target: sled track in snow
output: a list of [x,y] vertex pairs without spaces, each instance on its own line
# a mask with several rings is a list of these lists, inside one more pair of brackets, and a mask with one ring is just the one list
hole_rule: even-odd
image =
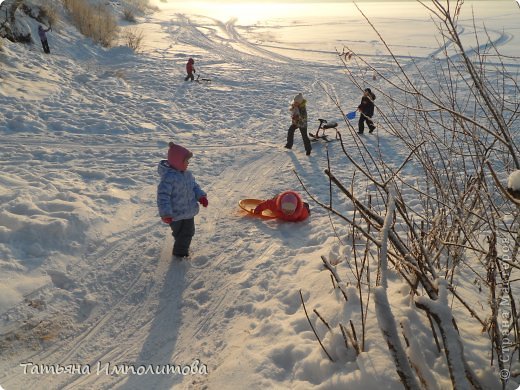
[[[154,303],[164,291],[164,277],[171,265],[171,256],[163,250],[159,261],[151,277],[154,282],[150,288],[146,288],[147,284],[143,277],[144,269],[142,269],[132,284],[121,298],[96,324],[96,329],[100,332],[104,331],[103,327],[107,321],[121,315],[115,325],[123,326],[123,333],[110,345],[101,347],[95,361],[119,363],[126,362],[135,362],[139,351],[132,350],[129,346],[138,345],[147,337],[146,330],[150,328],[155,319],[164,309],[157,311]],[[66,388],[74,388],[78,385],[93,385],[98,379],[88,377],[78,377],[68,382]],[[137,304],[131,304],[130,295],[136,293],[137,287],[144,288],[138,284],[143,280],[146,293],[144,301]],[[85,345],[94,334],[90,334],[81,341]],[[172,305],[175,305],[175,298],[172,298]],[[115,382],[126,379],[123,377]],[[110,327],[105,330],[110,331]],[[170,286],[174,288],[178,286]]]
[[[117,349],[127,339],[111,341],[107,347],[105,334],[115,325],[109,321],[120,316],[130,306],[131,311],[127,311],[122,320],[118,319],[114,324],[131,323],[136,311],[141,310],[141,306],[132,307],[129,303],[132,295],[142,290],[150,279],[143,279],[144,274],[149,272],[149,264],[140,262],[140,259],[134,259],[133,264],[126,264],[133,267],[137,274],[125,281],[121,279],[124,289],[116,294],[109,290],[106,295],[102,295],[103,287],[110,284],[112,272],[119,267],[125,266],[125,247],[142,242],[143,237],[153,237],[154,233],[150,233],[151,226],[145,225],[132,228],[123,236],[92,254],[85,259],[86,264],[78,268],[74,274],[67,275],[74,281],[74,286],[80,286],[89,293],[97,294],[98,298],[97,313],[95,317],[78,326],[84,330],[72,336],[57,342],[47,349],[27,356],[24,361],[49,362],[66,365],[72,362],[78,362],[88,363],[81,359],[83,349],[90,349],[94,348],[99,351],[101,355],[105,355]],[[56,386],[56,379],[69,379],[61,385],[67,386],[77,380],[87,380],[82,377],[70,380],[67,376],[57,377],[32,378],[25,376],[29,379],[36,381],[41,385],[48,383],[50,388]],[[159,279],[164,270],[165,265],[160,263],[154,272],[155,278]],[[7,386],[13,380],[19,379],[23,374],[13,374],[3,384]],[[61,313],[75,317],[76,313],[63,309]],[[95,275],[95,282],[84,282],[90,275]],[[155,294],[147,294],[148,301],[156,298]],[[108,299],[114,295],[119,295],[115,302]],[[153,239],[149,239],[150,246],[156,245]],[[142,329],[139,325],[134,329]],[[95,260],[90,263],[89,258]]]
[[[247,49],[245,50],[250,52],[255,53],[260,57],[266,59],[276,62],[290,63],[295,62],[291,58],[271,52],[271,51],[264,49],[250,42],[246,39],[237,31],[236,27],[236,23],[237,19],[235,18],[230,20],[223,25],[223,29],[225,30],[232,41],[242,46]],[[214,22],[221,24],[220,22],[216,21]]]
[[[200,214],[200,231],[206,236],[214,236],[222,224],[223,232],[216,237],[223,238],[225,243],[235,246],[235,240],[226,234],[227,228],[227,216],[219,214],[219,210],[236,210],[236,214],[231,217],[236,218],[242,218],[246,215],[238,209],[238,201],[243,198],[252,197],[265,191],[271,185],[272,177],[276,177],[277,172],[289,166],[289,159],[287,154],[278,149],[272,149],[268,152],[260,152],[255,156],[248,156],[246,161],[237,161],[231,166],[224,170],[207,188],[207,192],[212,194],[212,203],[215,208],[204,210]],[[222,257],[219,261],[225,261]]]
[[179,23],[179,28],[173,32],[176,40],[194,45],[221,56],[222,60],[227,62],[231,59],[239,62],[245,59],[251,60],[257,58],[263,61],[268,60],[275,62],[290,63],[295,62],[290,58],[262,48],[250,42],[239,33],[236,28],[236,19],[232,19],[224,23],[216,19],[211,19],[214,23],[215,27],[225,33],[227,38],[218,37],[215,33],[205,34],[200,31],[201,26],[194,24],[190,18],[179,13],[176,20],[171,23]]
[[[8,146],[17,147],[21,145],[28,146],[38,146],[49,150],[58,149],[72,150],[85,149],[97,149],[114,151],[123,149],[140,151],[144,150],[152,152],[163,151],[168,145],[159,145],[155,142],[147,142],[127,144],[122,147],[115,137],[113,145],[104,140],[90,143],[80,142],[60,142],[62,143],[48,141],[48,136],[43,137],[47,141],[38,141],[39,136],[22,137],[8,136],[3,139],[3,145]],[[256,149],[260,146],[274,147],[279,146],[271,142],[254,141],[250,142],[224,145],[217,145],[211,144],[205,145],[195,144],[189,146],[190,150],[195,151],[213,149],[221,149],[228,150],[249,148]],[[88,138],[92,140],[93,136],[83,135],[78,135],[78,138]]]
[[215,51],[219,48],[218,45],[205,34],[200,31],[197,25],[193,23],[191,19],[185,15],[181,14],[177,14],[177,19],[171,23],[177,23],[179,27],[175,35],[177,41],[187,43],[196,47],[204,49],[208,51]]
[[[288,164],[288,155],[277,150],[271,150],[267,152],[261,152],[253,158],[248,158],[246,162],[238,160],[219,175],[205,190],[212,194],[209,209],[201,211],[194,243],[195,262],[201,258],[207,260],[203,269],[188,269],[189,286],[194,286],[196,281],[205,283],[203,289],[209,293],[208,301],[190,313],[184,313],[189,323],[181,333],[185,340],[194,340],[195,344],[192,351],[176,350],[173,359],[179,360],[194,353],[198,350],[210,349],[217,360],[214,364],[224,359],[227,342],[226,333],[237,319],[229,313],[240,309],[243,303],[240,298],[245,292],[242,283],[255,276],[242,272],[251,266],[252,262],[257,263],[271,256],[278,248],[277,244],[272,244],[262,248],[255,248],[257,231],[253,220],[238,210],[238,200],[248,194],[261,193],[270,183],[272,175]],[[248,228],[238,231],[233,229],[234,223],[229,223],[229,218],[242,220],[244,224],[249,224]],[[182,299],[191,302],[194,298],[195,292],[187,290]],[[222,215],[218,210],[237,210],[235,215]],[[209,333],[217,336],[207,341],[204,336]],[[211,307],[211,316],[206,311],[205,306]],[[266,168],[259,171],[259,166]]]
[[[262,191],[279,169],[287,169],[288,156],[277,149],[259,153],[256,157],[235,163],[220,174],[206,190],[212,194],[210,206],[200,211],[193,247],[194,253],[193,264],[172,264],[170,252],[172,246],[169,230],[145,224],[136,226],[107,238],[104,245],[86,256],[84,265],[68,276],[87,292],[96,294],[99,304],[93,318],[78,326],[83,330],[72,337],[57,342],[48,349],[29,355],[25,361],[44,361],[65,364],[82,361],[82,356],[90,356],[96,350],[94,362],[134,362],[137,356],[148,356],[154,352],[154,340],[163,340],[167,347],[157,353],[164,363],[171,361],[184,361],[191,356],[197,356],[197,350],[211,348],[217,357],[226,347],[226,334],[234,318],[226,314],[234,307],[241,305],[237,301],[244,291],[240,284],[250,276],[241,273],[246,263],[269,258],[278,248],[272,245],[259,250],[250,246],[255,244],[255,226],[235,233],[228,223],[228,216],[219,214],[219,210],[238,209],[233,194],[237,197]],[[27,378],[39,385],[69,389],[81,387],[122,385],[127,381],[132,388],[139,379],[131,377],[113,378],[103,376],[88,375],[56,378]],[[166,236],[158,263],[151,258],[143,260],[134,254],[129,258],[127,248],[135,248],[144,242],[142,252],[163,242]],[[179,317],[182,322],[172,328],[171,335],[163,334],[157,321],[163,317],[170,318],[176,313],[171,306],[180,305]],[[192,350],[173,348],[178,337],[202,340],[209,331],[220,336],[194,345]],[[116,293],[106,288],[122,269],[127,269],[118,280],[125,287]],[[11,381],[21,380],[20,374],[12,374],[5,383],[7,387]],[[243,218],[245,223],[253,222],[237,212],[236,218]],[[205,309],[212,306],[212,315],[208,316]],[[164,279],[167,273],[174,275],[172,279]],[[258,166],[268,167],[259,173]],[[168,285],[176,280],[181,285]],[[127,346],[141,346],[141,350]],[[202,346],[207,341],[211,346]],[[185,342],[180,345],[192,345]]]

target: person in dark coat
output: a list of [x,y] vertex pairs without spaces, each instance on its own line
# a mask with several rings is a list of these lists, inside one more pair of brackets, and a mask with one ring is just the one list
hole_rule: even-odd
[[47,54],[50,54],[50,51],[46,35],[46,31],[47,32],[51,30],[51,27],[45,30],[40,24],[38,27],[38,34],[40,38],[44,52]]
[[366,122],[369,128],[369,133],[371,133],[375,130],[375,126],[371,118],[374,113],[374,101],[376,97],[372,92],[370,88],[366,88],[362,97],[360,105],[358,106],[358,110],[360,113],[360,118],[358,124],[358,133],[363,135],[364,131],[364,122]]
[[306,151],[306,155],[310,155],[312,150],[311,144],[308,136],[307,129],[307,118],[306,101],[301,93],[300,93],[295,96],[292,106],[290,108],[292,123],[288,130],[287,139],[286,143],[285,148],[290,149],[292,148],[294,141],[294,136],[295,130],[299,128],[303,139],[304,146]]
[[186,82],[190,78],[192,82],[194,79],[194,74],[192,74],[196,72],[194,65],[194,61],[193,58],[189,58],[189,59],[186,65],[187,76],[186,76],[185,80]]

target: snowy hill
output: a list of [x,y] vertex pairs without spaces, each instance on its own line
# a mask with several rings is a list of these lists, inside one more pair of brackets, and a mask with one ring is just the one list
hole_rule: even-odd
[[[356,135],[357,121],[347,122],[331,98],[335,98],[345,113],[356,109],[365,86],[350,82],[345,67],[334,49],[354,45],[385,74],[393,72],[392,60],[353,6],[294,5],[307,14],[267,12],[264,21],[256,21],[247,7],[242,19],[231,12],[243,6],[217,7],[158,3],[160,10],[140,16],[134,27],[144,31],[143,52],[137,55],[125,46],[102,48],[80,34],[65,18],[48,34],[51,55],[44,55],[38,42],[35,21],[27,19],[36,43],[24,46],[2,39],[0,68],[0,384],[5,390],[34,388],[209,389],[403,388],[369,299],[364,353],[346,347],[339,323],[360,330],[363,317],[350,263],[362,240],[349,224],[312,201],[307,192],[347,216],[355,215],[353,203],[337,190],[329,200],[330,182],[324,171],[327,167],[363,199],[379,191],[361,176],[344,152],[341,142],[313,142],[312,155],[307,157],[298,133],[292,150],[283,149],[290,120],[288,109],[295,94],[302,92],[308,101],[309,131],[316,130],[319,117],[337,121],[349,155],[358,160],[369,154],[397,169],[410,153],[377,114],[375,134]],[[197,215],[192,259],[182,262],[172,261],[170,229],[160,221],[156,207],[157,163],[166,156],[169,140],[181,144],[193,152],[190,169],[208,195],[209,205]],[[393,17],[372,4],[365,6],[392,36],[398,56],[410,67],[433,72],[440,49],[427,13],[417,7],[408,15],[404,3],[396,3]],[[241,198],[269,198],[289,188],[298,191],[311,205],[311,218],[298,224],[250,218],[236,206]],[[460,324],[468,361],[486,388],[501,386],[496,367],[489,367],[490,342],[479,324],[469,316]],[[395,317],[406,317],[419,334],[411,352],[419,351],[429,329],[410,306],[410,289],[393,267],[388,274]],[[506,12],[495,12],[490,19],[490,39],[509,53],[518,49],[517,29],[503,30],[518,20]],[[452,386],[444,355],[423,347],[424,359],[434,370],[432,382],[441,390]],[[337,267],[350,303],[345,306],[342,294],[321,260],[322,255]],[[184,82],[186,60],[194,57],[197,74],[212,81]],[[378,86],[367,67],[352,64],[351,71]],[[414,163],[401,172],[410,183],[421,179]],[[468,270],[457,288],[471,295],[474,287]],[[300,290],[310,318],[333,363],[320,346],[304,312]],[[485,294],[471,298],[475,307],[489,300]],[[182,373],[163,374],[171,365]],[[516,69],[519,61],[511,59],[507,66]],[[349,12],[347,23],[337,10]],[[374,209],[385,210],[385,204],[374,204]],[[385,97],[379,95],[377,103],[384,106]],[[311,17],[318,8],[323,18]],[[472,21],[462,23],[469,30]]]

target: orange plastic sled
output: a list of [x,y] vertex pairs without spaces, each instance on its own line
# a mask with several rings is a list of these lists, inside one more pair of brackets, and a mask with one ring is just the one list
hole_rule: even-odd
[[274,214],[269,210],[265,210],[260,214],[254,214],[254,210],[256,206],[263,202],[263,200],[255,199],[243,199],[239,201],[239,206],[248,213],[258,217],[271,218],[276,218],[275,214]]

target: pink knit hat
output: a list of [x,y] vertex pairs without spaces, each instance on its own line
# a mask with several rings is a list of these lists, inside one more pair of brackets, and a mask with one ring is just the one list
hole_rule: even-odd
[[180,145],[175,144],[172,142],[169,143],[168,157],[167,159],[170,166],[180,171],[185,171],[188,165],[187,160],[193,156],[192,152],[185,148]]
[[288,193],[283,195],[280,201],[280,206],[283,213],[287,215],[292,215],[295,211],[297,207],[298,201],[297,196],[291,193]]

